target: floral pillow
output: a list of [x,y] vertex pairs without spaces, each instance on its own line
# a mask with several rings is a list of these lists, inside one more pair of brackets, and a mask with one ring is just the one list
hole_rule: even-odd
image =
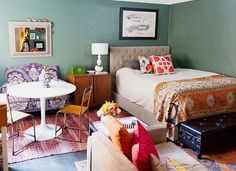
[[139,56],[138,59],[139,59],[140,69],[141,73],[153,73],[153,67],[149,57]]
[[175,72],[172,62],[171,55],[167,55],[163,56],[151,56],[150,59],[151,62],[153,67],[154,73],[155,75],[159,75],[174,74]]

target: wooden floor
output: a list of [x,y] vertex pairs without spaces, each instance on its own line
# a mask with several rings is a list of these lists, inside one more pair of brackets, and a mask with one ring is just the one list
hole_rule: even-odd
[[[50,157],[46,157],[38,159],[30,160],[9,165],[9,171],[77,171],[76,167],[75,166],[75,162],[78,161],[82,160],[86,160],[86,151],[82,151],[82,152],[71,153],[59,155],[52,156]],[[0,169],[1,170],[2,170],[1,166]]]

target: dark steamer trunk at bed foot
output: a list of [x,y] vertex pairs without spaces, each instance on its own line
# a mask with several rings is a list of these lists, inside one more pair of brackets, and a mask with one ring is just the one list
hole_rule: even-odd
[[236,113],[230,113],[228,114],[222,114],[214,116],[209,117],[190,120],[187,121],[180,124],[179,133],[179,138],[181,142],[184,146],[188,147],[197,152],[197,157],[201,159],[201,154],[211,151],[212,151],[218,148],[223,148],[227,147],[236,146]]

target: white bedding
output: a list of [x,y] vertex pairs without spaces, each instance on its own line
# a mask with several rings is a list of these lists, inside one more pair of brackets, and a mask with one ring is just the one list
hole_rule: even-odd
[[116,79],[117,93],[122,96],[126,98],[131,102],[135,103],[141,106],[147,110],[151,112],[153,112],[154,95],[154,91],[156,84],[166,81],[177,80],[189,79],[209,76],[216,75],[217,75],[217,73],[209,72],[199,70],[180,68],[175,68],[176,74],[164,75],[160,76],[156,76],[152,74],[143,74],[138,70],[131,69],[127,67],[119,69],[116,73]]

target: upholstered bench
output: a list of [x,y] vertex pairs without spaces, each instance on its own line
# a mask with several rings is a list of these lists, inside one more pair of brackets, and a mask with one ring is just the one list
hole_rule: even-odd
[[197,152],[198,159],[199,158],[201,158],[201,155],[206,152],[213,150],[217,148],[228,147],[234,145],[236,146],[236,113],[229,113],[227,114],[222,114],[214,116],[189,120],[180,124],[180,128],[179,134],[181,143],[185,146],[189,147],[193,150]]
[[[28,82],[39,81],[39,76],[43,68],[43,64],[33,63],[29,63],[31,64],[20,65],[22,66],[11,67],[7,67],[5,71],[5,80],[4,84],[0,87],[0,93],[4,93],[3,94],[7,92],[7,87],[12,85],[21,83],[22,82]],[[28,112],[40,111],[40,103],[39,99],[34,99],[20,98],[11,96],[9,97],[9,101],[13,109]],[[46,104],[46,109],[49,110],[53,110],[62,108],[67,102],[68,104],[69,96],[68,95],[47,99]],[[49,73],[52,75],[52,79],[58,81],[63,81],[59,79],[59,70],[57,66],[48,66]]]

